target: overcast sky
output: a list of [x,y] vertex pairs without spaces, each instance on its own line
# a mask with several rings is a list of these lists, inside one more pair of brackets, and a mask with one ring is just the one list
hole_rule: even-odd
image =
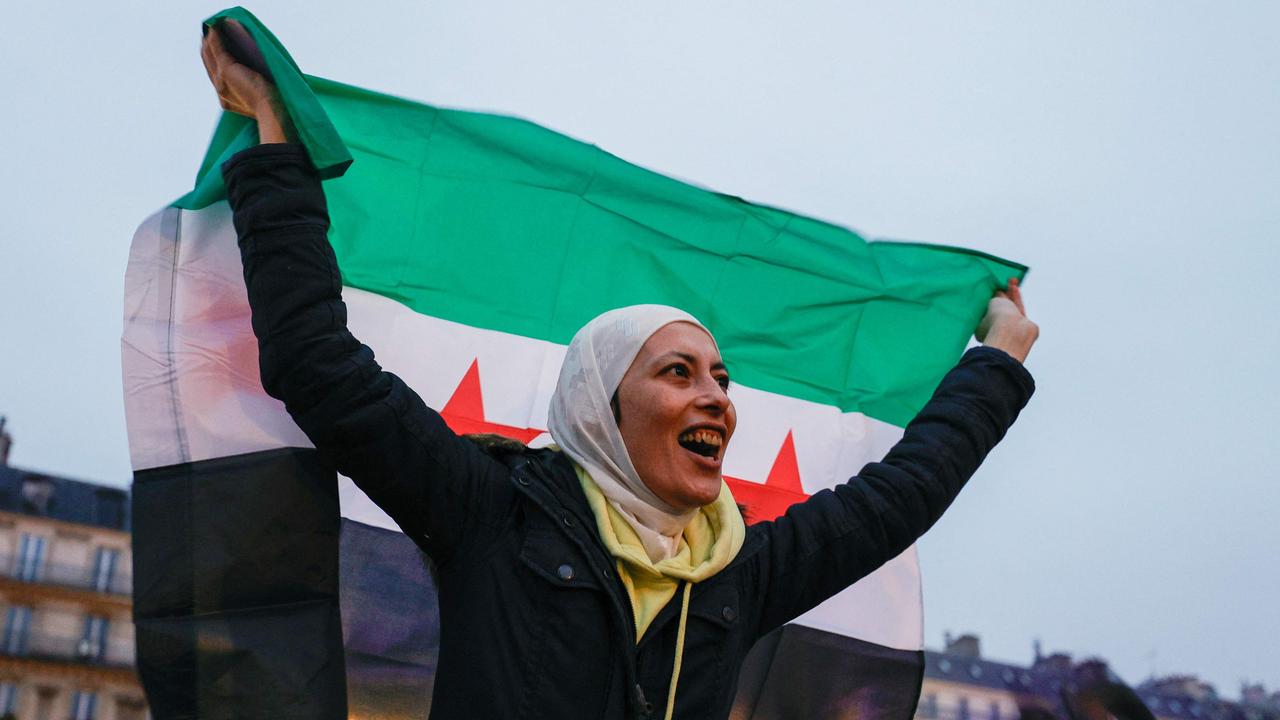
[[[1040,389],[1018,424],[944,520],[922,541],[928,646],[939,646],[943,631],[979,633],[987,656],[1026,664],[1035,637],[1048,649],[1104,657],[1131,684],[1155,673],[1196,672],[1236,698],[1242,677],[1280,686],[1280,441],[1280,360],[1280,4],[1269,2],[844,2],[834,3],[660,2],[617,4],[583,1],[340,3],[313,0],[251,4],[307,72],[435,104],[516,114],[599,145],[633,162],[728,193],[850,225],[869,236],[969,246],[1028,264],[1027,302],[1043,333],[1028,363]],[[189,189],[218,112],[198,57],[199,21],[223,6],[207,2],[22,3],[8,9],[0,58],[4,160],[0,175],[0,409],[16,439],[12,464],[122,486],[130,479],[118,363],[123,274],[132,231],[143,218]]]

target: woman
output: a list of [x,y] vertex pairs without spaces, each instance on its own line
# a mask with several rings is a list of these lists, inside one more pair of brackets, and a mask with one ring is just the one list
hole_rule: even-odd
[[610,311],[590,322],[571,341],[549,413],[549,430],[560,448],[532,450],[513,443],[482,446],[457,435],[401,381],[378,367],[371,352],[348,333],[321,185],[301,147],[288,143],[287,120],[270,83],[232,59],[211,32],[201,52],[224,108],[257,118],[262,145],[240,153],[222,168],[239,238],[265,389],[283,402],[307,436],[399,524],[435,562],[442,632],[432,711],[434,718],[723,718],[729,714],[741,661],[758,637],[818,604],[900,553],[933,524],[1014,419],[1034,388],[1021,364],[1039,331],[1024,315],[1016,282],[993,299],[978,335],[987,345],[967,352],[884,460],[832,491],[819,492],[776,521],[745,528],[721,476],[721,461],[736,424],[727,371],[711,333],[694,318],[671,307],[641,306]]

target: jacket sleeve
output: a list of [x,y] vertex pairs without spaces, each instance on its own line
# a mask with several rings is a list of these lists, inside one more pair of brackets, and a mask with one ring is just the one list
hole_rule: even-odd
[[348,332],[338,266],[327,236],[329,221],[322,186],[304,150],[298,145],[261,145],[238,154],[222,166],[242,258],[254,333],[258,339],[261,380],[266,393],[284,402],[288,412],[311,441],[438,562],[444,563],[476,524],[492,524],[511,494],[502,466],[456,434],[398,377],[381,369],[370,350]]
[[905,429],[903,437],[880,462],[867,464],[858,475],[832,490],[823,490],[796,506],[765,528],[766,547],[760,555],[761,614],[758,628],[760,635],[802,614],[902,553],[937,521],[987,455],[1007,431],[1034,391],[1034,380],[1021,364],[999,349],[980,347],[971,349],[943,379],[931,399]]

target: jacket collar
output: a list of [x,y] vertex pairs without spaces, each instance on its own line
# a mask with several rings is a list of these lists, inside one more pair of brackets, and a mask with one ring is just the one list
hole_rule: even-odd
[[[606,552],[595,531],[596,521],[573,468],[571,460],[562,452],[546,449],[525,452],[513,467],[513,477],[519,490],[531,498],[548,513],[563,520],[566,515],[572,518],[577,529],[582,529],[593,538],[602,553]],[[521,482],[522,470],[524,478],[532,481],[526,484]]]

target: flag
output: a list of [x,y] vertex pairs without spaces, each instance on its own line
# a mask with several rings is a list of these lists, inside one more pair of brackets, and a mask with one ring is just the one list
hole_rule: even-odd
[[[324,178],[351,329],[460,433],[496,432],[535,444],[546,442],[546,411],[566,346],[575,331],[605,309],[640,303],[662,303],[688,310],[713,330],[732,376],[739,423],[723,471],[749,522],[766,522],[815,491],[844,481],[887,451],[962,352],[993,291],[1027,268],[976,251],[912,243],[870,241],[846,228],[683,183],[523,119],[437,108],[302,74],[279,42],[253,16],[238,7],[209,19],[239,19],[256,39],[304,144]],[[135,482],[135,596],[140,672],[156,717],[348,716],[422,717],[428,704],[437,633],[430,573],[413,545],[350,481],[334,477],[280,404],[262,391],[235,235],[219,170],[220,163],[257,140],[253,123],[228,113],[218,125],[192,191],[144,222],[133,239],[127,272],[122,350],[126,412]],[[884,716],[908,717],[919,689],[923,638],[919,572],[914,548],[799,620],[798,638],[846,638],[891,661],[907,703]],[[827,678],[852,694],[861,679],[840,673]]]

